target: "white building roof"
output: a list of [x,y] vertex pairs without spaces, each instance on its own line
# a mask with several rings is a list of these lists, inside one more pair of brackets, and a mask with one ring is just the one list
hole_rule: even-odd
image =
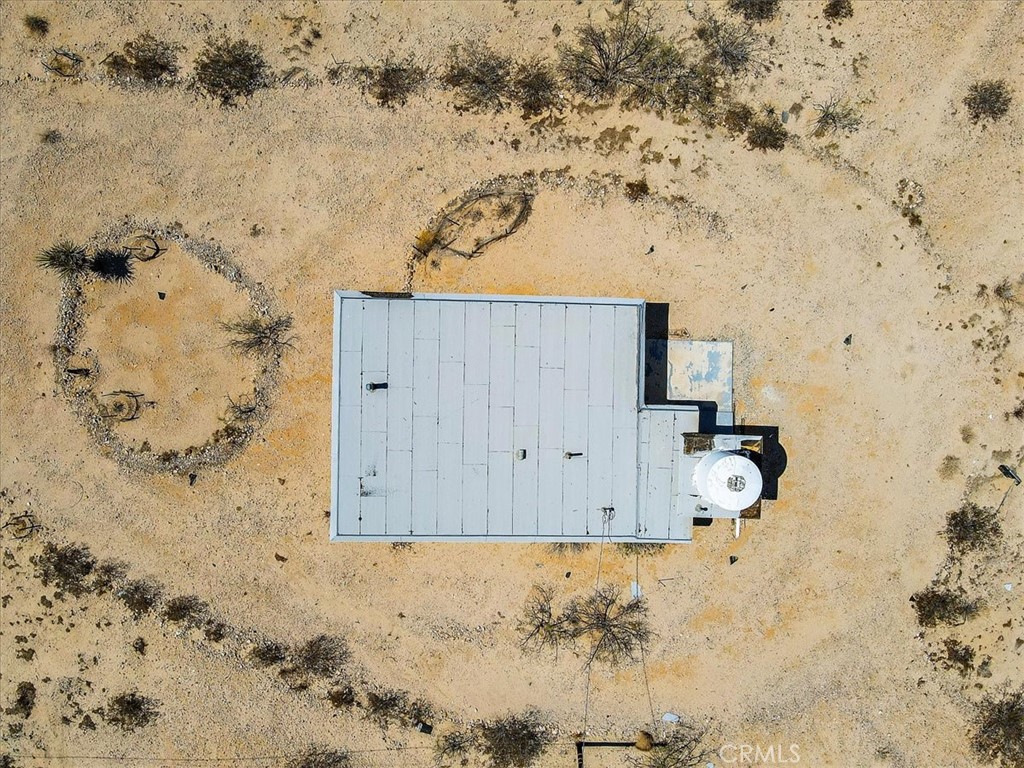
[[696,431],[696,408],[646,408],[642,401],[644,304],[641,300],[518,296],[372,294],[338,291],[335,295],[334,410],[331,535],[334,540],[410,540],[579,541],[608,539],[623,541],[690,541],[692,520],[677,511],[676,454],[682,431]]

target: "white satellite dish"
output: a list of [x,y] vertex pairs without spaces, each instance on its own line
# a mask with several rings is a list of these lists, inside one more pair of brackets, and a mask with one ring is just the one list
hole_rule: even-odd
[[763,484],[759,469],[751,460],[739,454],[721,450],[716,450],[703,457],[694,469],[694,481],[700,495],[725,510],[739,512],[751,506],[760,496]]

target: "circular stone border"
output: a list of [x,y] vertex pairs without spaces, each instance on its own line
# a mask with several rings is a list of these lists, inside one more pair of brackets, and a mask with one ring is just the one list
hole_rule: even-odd
[[[145,441],[139,448],[128,444],[113,430],[111,419],[104,418],[98,396],[90,387],[82,386],[82,368],[88,368],[90,378],[99,371],[99,357],[90,350],[78,350],[86,315],[83,287],[88,280],[97,279],[86,274],[62,278],[56,330],[52,350],[57,386],[78,418],[103,452],[125,469],[181,475],[224,464],[241,453],[265,424],[269,415],[273,393],[278,385],[282,349],[260,355],[251,402],[232,409],[235,415],[199,446],[154,452]],[[126,216],[123,220],[97,232],[83,244],[93,249],[122,243],[132,235],[143,232],[157,239],[176,243],[184,253],[196,258],[202,266],[227,280],[234,288],[247,294],[254,314],[261,318],[275,317],[270,294],[263,285],[247,276],[223,247],[212,241],[186,235],[180,224],[164,225],[157,222]],[[86,365],[72,366],[75,356],[88,359]]]

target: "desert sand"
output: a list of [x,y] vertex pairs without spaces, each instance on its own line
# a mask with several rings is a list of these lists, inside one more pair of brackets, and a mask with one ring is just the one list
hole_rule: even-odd
[[[614,6],[599,2],[5,2],[0,5],[0,218],[0,488],[0,526],[27,512],[37,529],[3,528],[0,711],[11,706],[23,681],[37,689],[31,715],[4,714],[2,752],[17,766],[116,766],[124,756],[149,758],[141,764],[282,765],[314,745],[348,751],[357,766],[433,766],[436,736],[511,712],[538,711],[553,740],[537,765],[574,766],[576,739],[631,740],[670,712],[713,728],[712,745],[797,745],[802,766],[967,766],[979,764],[968,737],[976,702],[1001,685],[1024,683],[1024,487],[1011,491],[1000,512],[1004,537],[994,550],[965,564],[964,588],[985,607],[963,626],[921,628],[909,598],[939,574],[949,550],[939,531],[964,499],[995,507],[1009,486],[996,467],[1024,462],[1024,424],[1009,414],[1024,397],[1024,305],[978,293],[1008,278],[1023,296],[1024,8],[1019,2],[854,2],[854,17],[830,25],[818,0],[784,0],[779,17],[758,26],[775,65],[764,76],[736,78],[736,97],[788,111],[791,139],[781,152],[752,151],[721,126],[572,97],[555,119],[456,110],[454,93],[430,85],[394,110],[324,76],[334,61],[373,62],[389,49],[439,72],[451,43],[478,39],[513,57],[549,56],[589,17],[602,22]],[[672,335],[733,340],[737,420],[778,427],[788,460],[777,498],[736,540],[727,524],[697,530],[694,543],[636,557],[608,545],[560,555],[544,545],[333,544],[328,541],[332,289],[639,297],[669,304]],[[101,361],[100,389],[139,391],[158,403],[116,429],[123,442],[157,452],[201,444],[222,425],[227,402],[251,392],[259,365],[231,350],[221,324],[247,311],[248,296],[186,254],[172,237],[216,245],[294,321],[292,346],[281,353],[264,425],[223,465],[176,473],[125,466],[101,447],[62,389],[53,352],[61,295],[60,278],[35,266],[35,255],[62,238],[94,243],[125,222],[170,233],[168,253],[138,265],[129,286],[87,281],[82,344]],[[586,648],[524,654],[516,622],[535,583],[553,587],[558,603],[593,589],[596,579],[623,589],[642,585],[654,634],[641,662],[584,667]],[[31,564],[47,543],[77,543],[178,595],[197,595],[231,631],[222,640],[151,613],[135,618],[111,593],[55,596]],[[529,174],[538,181],[531,217],[519,230],[475,258],[414,259],[414,238],[450,201],[492,178]],[[300,65],[312,81],[263,89],[228,109],[187,87],[191,63],[208,36],[222,33],[259,44],[275,75]],[[344,636],[352,653],[343,673],[307,681],[250,663],[247,649],[261,637],[297,645],[318,634]],[[112,82],[99,62],[143,31],[182,46],[178,84],[148,89]],[[433,735],[367,718],[366,691],[398,689],[433,706]],[[1002,121],[972,124],[961,101],[977,78],[1005,78],[1016,98]],[[113,695],[131,690],[160,702],[153,724],[125,733],[97,713]],[[864,115],[859,131],[813,137],[813,107],[841,93]],[[947,637],[971,644],[989,676],[958,674],[937,660]],[[692,46],[700,2],[662,4],[664,31]],[[907,178],[924,190],[918,227],[901,214],[897,188]],[[57,46],[83,59],[78,77],[57,77],[42,65]],[[45,39],[27,34],[21,18],[30,12],[50,20]],[[358,704],[333,706],[327,694],[351,683]],[[623,766],[628,751],[599,751],[594,765]],[[651,193],[633,202],[623,184],[643,177]],[[290,49],[314,28],[321,34],[299,54]]]

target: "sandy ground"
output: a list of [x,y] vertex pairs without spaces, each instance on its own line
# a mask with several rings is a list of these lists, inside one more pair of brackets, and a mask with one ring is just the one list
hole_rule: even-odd
[[[739,88],[748,102],[805,105],[791,129],[800,137],[781,153],[750,152],[723,131],[616,108],[570,109],[559,127],[537,127],[516,114],[460,115],[436,89],[393,112],[375,107],[351,87],[276,88],[235,109],[222,109],[183,88],[136,92],[111,85],[96,63],[145,29],[183,45],[189,63],[207,35],[223,30],[261,43],[276,72],[288,69],[296,15],[323,33],[301,64],[320,77],[333,58],[356,61],[389,49],[438,65],[450,41],[480,37],[517,56],[553,53],[556,22],[565,38],[599,3],[150,3],[108,2],[4,2],[0,7],[0,105],[2,109],[0,430],[5,518],[30,509],[44,529],[23,542],[5,536],[0,704],[8,707],[19,681],[36,683],[37,709],[5,746],[25,766],[53,765],[42,756],[78,756],[81,765],[114,765],[119,754],[180,758],[296,754],[313,742],[353,750],[367,766],[431,765],[433,739],[407,728],[382,728],[325,702],[323,683],[301,693],[239,660],[238,651],[149,617],[136,621],[107,595],[58,600],[32,576],[29,560],[48,541],[77,541],[162,583],[169,594],[198,594],[229,625],[295,643],[321,631],[348,637],[356,679],[409,691],[461,722],[536,707],[558,731],[543,766],[573,765],[573,739],[586,725],[590,738],[628,738],[667,710],[718,724],[717,744],[798,744],[801,764],[816,766],[958,766],[974,764],[965,731],[974,700],[1002,682],[1024,680],[1020,543],[1024,530],[1024,492],[1011,493],[1002,511],[1007,543],[970,587],[989,607],[965,627],[920,632],[909,596],[933,578],[947,551],[937,532],[964,494],[993,505],[1007,488],[995,466],[1024,461],[1024,428],[1004,415],[1024,396],[1024,312],[976,297],[977,286],[1021,276],[1024,9],[1019,2],[855,2],[855,18],[827,29],[818,2],[785,2],[781,17],[765,26],[778,69]],[[777,500],[736,541],[727,525],[701,530],[694,543],[637,560],[608,547],[559,556],[542,546],[328,544],[331,289],[405,289],[411,241],[436,212],[471,186],[500,175],[559,169],[565,174],[541,184],[528,224],[477,259],[416,267],[413,290],[629,296],[670,303],[673,332],[734,341],[737,416],[746,423],[778,425],[789,460]],[[34,267],[33,256],[61,236],[84,240],[127,215],[181,226],[189,235],[215,240],[295,318],[295,349],[286,355],[269,423],[241,457],[196,479],[126,473],[100,453],[57,391],[50,351],[59,294],[57,278]],[[216,427],[224,396],[243,391],[250,373],[224,350],[215,326],[243,308],[232,295],[167,256],[156,261],[170,286],[168,302],[153,303],[156,273],[139,278],[122,298],[88,295],[90,342],[121,376],[118,387],[161,388],[160,418],[130,423],[131,440],[192,442]],[[642,664],[594,668],[588,688],[582,657],[521,654],[515,620],[534,583],[551,584],[560,600],[591,590],[600,581],[645,589],[656,636]],[[138,690],[162,701],[157,723],[131,734],[79,728],[71,698],[87,712],[122,690]],[[969,123],[960,102],[968,84],[981,76],[1007,78],[1017,93],[1009,116],[986,131]],[[811,104],[841,91],[858,102],[866,120],[860,132],[833,140],[807,136]],[[927,653],[951,633],[992,657],[992,677],[963,679],[930,663]],[[82,80],[54,79],[39,62],[57,44],[86,59]],[[924,186],[923,228],[910,227],[893,203],[903,177]],[[658,197],[631,204],[614,180],[643,177]],[[694,25],[682,4],[665,4],[666,26],[688,37]],[[30,11],[51,19],[47,40],[29,38],[19,20]],[[49,128],[65,135],[55,146],[38,139]],[[141,635],[150,643],[143,657],[130,646]]]

